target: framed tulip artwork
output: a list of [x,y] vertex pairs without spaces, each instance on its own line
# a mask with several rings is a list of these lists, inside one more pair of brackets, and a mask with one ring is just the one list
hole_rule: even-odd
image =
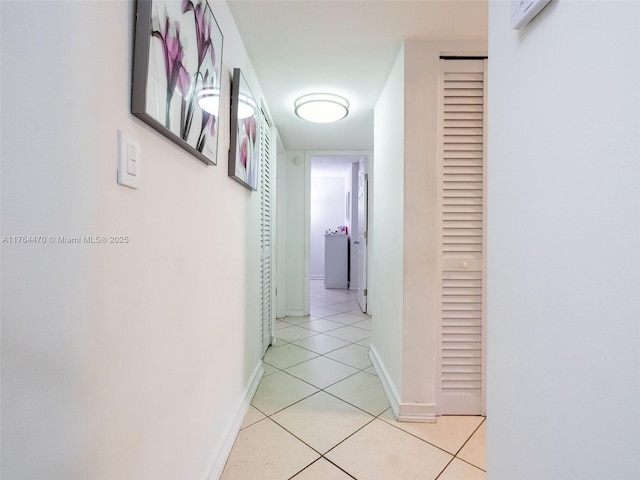
[[216,165],[219,125],[223,37],[207,0],[137,0],[136,13],[131,111],[132,113],[208,165]]
[[230,145],[228,167],[228,175],[232,178],[251,190],[257,190],[259,147],[259,134],[260,130],[259,119],[259,108],[240,69],[235,68],[233,74],[231,100],[231,120]]

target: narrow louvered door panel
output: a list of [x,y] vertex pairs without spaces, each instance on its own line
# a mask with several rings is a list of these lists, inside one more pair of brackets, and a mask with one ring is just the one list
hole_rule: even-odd
[[483,310],[484,190],[483,186],[484,158],[484,60],[442,60],[441,97],[441,193],[440,198],[442,245],[441,301],[440,305],[441,321],[440,325],[441,339],[439,414],[481,414],[483,409]]
[[260,131],[260,184],[261,206],[261,247],[262,251],[261,262],[261,308],[262,330],[262,349],[264,354],[271,343],[272,335],[272,273],[271,256],[272,246],[271,242],[272,222],[272,193],[271,170],[271,127],[263,112]]

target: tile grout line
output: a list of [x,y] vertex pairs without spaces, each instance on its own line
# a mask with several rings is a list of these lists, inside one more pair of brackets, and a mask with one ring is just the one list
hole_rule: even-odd
[[[321,332],[296,324],[289,323],[284,319],[279,319],[290,326],[297,326],[313,332],[315,334],[301,339],[290,341],[282,340],[283,346],[290,344],[314,354],[315,357],[281,368],[271,364],[263,359],[263,362],[274,368],[278,372],[282,372],[319,390],[300,399],[269,415],[252,404],[249,404],[265,417],[246,427],[254,425],[266,419],[270,420],[320,456],[290,477],[289,480],[294,478],[312,465],[323,459],[341,471],[350,478],[356,480],[358,479],[325,456],[341,444],[380,417],[389,407],[385,408],[380,414],[375,415],[327,391],[327,389],[362,372],[368,375],[375,376],[364,370],[371,368],[371,364],[361,368],[327,356],[329,354],[354,345],[368,349],[370,347],[359,344],[363,339],[352,341],[330,335],[328,332],[349,326],[360,329],[369,334],[367,338],[371,336],[371,330],[353,325],[372,318],[367,316],[358,321],[347,324],[330,319],[329,317],[342,314],[349,314],[345,312],[338,312],[327,317],[317,316],[321,320],[326,320],[340,324],[334,328]],[[317,450],[276,421],[273,417],[279,413],[315,395],[320,391],[362,412],[371,417],[365,424],[334,445],[323,454]],[[294,375],[286,370],[318,358],[323,357],[354,369],[356,371],[322,388]],[[322,335],[344,341],[346,345],[321,353],[317,352],[294,343],[318,335]],[[322,308],[330,309],[330,305],[336,305],[333,303]],[[354,300],[346,300],[338,303],[346,303]]]
[[457,458],[462,461],[483,471],[486,473],[486,470],[458,456],[463,449],[468,443],[475,434],[481,427],[486,421],[487,418],[486,415],[477,427],[471,434],[456,453],[454,458]]
[[[458,450],[453,454],[445,449],[435,444],[417,436],[387,421],[381,417],[390,407],[385,408],[382,412],[376,415],[336,395],[325,390],[365,370],[361,369],[354,373],[323,388],[321,388],[295,376],[288,372],[278,369],[286,374],[318,389],[319,390],[298,400],[269,415],[253,405],[252,406],[266,417],[259,420],[248,426],[254,425],[267,417],[304,444],[306,445],[331,463],[334,463],[324,456],[342,443],[375,420],[378,419],[406,434],[431,446],[451,456],[450,460],[434,480],[438,479],[456,458],[471,466],[480,470],[486,473],[486,470],[458,456],[460,452],[486,420],[486,416],[473,431]],[[367,423],[353,432],[328,450],[323,454],[291,432],[271,417],[321,392],[327,394],[355,408],[372,417]],[[308,464],[303,470],[312,465]]]
[[[484,416],[483,419],[478,426],[464,442],[455,454],[450,452],[439,446],[422,438],[419,437],[411,432],[405,430],[394,424],[389,422],[382,418],[380,420],[393,427],[413,437],[434,447],[452,456],[452,461],[454,457],[464,461],[463,459],[457,456],[464,446],[480,427],[486,419]],[[467,461],[465,462],[479,469],[485,471],[475,465],[474,465]],[[384,414],[383,411],[380,415]]]
[[350,474],[340,466],[335,463],[323,455],[321,458],[325,459],[328,462],[333,465],[351,478],[355,480],[359,480],[357,478]]

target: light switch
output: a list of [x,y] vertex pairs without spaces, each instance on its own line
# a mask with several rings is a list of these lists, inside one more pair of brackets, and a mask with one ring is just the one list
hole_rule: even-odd
[[130,175],[137,176],[137,150],[134,145],[128,144],[127,147],[127,173]]
[[122,185],[135,189],[139,188],[140,184],[141,150],[140,152],[140,143],[132,139],[122,131],[118,129],[118,157],[117,182]]
[[137,163],[135,159],[128,158],[127,163],[127,174],[133,176],[137,176]]

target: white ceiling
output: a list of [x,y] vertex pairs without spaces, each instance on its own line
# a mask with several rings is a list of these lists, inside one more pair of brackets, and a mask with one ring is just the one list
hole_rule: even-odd
[[[487,4],[485,0],[272,0],[229,0],[229,6],[245,44],[271,113],[285,147],[290,150],[373,150],[373,109],[404,39],[420,39],[431,40],[452,38],[462,40],[487,38]],[[333,124],[314,124],[298,118],[293,112],[293,102],[298,96],[311,92],[329,92],[339,94],[349,99],[352,108],[347,118]]]

